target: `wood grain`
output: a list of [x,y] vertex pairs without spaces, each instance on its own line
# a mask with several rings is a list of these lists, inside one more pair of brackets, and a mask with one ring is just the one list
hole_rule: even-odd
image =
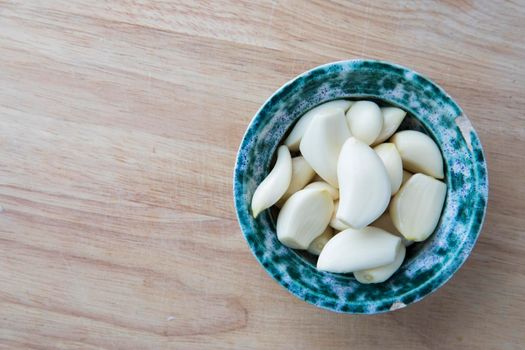
[[[141,0],[0,1],[0,349],[342,349],[522,349],[525,345],[525,187],[522,180],[525,173],[525,7],[523,1],[376,1],[372,2],[275,0],[271,1],[145,1]],[[317,309],[294,298],[272,281],[250,254],[235,219],[231,180],[237,148],[253,113],[276,88],[302,71],[323,63],[356,57],[375,58],[401,63],[434,79],[458,101],[473,122],[482,140],[489,165],[490,201],[484,230],[468,262],[447,285],[423,301],[399,312],[370,317],[340,315]]]

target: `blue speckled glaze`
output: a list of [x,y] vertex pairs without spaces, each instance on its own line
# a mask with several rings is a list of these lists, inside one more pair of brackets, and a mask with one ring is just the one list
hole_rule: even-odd
[[[240,226],[255,257],[275,280],[297,297],[319,307],[342,313],[373,314],[398,309],[422,299],[448,281],[468,257],[481,230],[488,198],[488,181],[486,164],[479,138],[461,109],[445,91],[428,79],[409,69],[386,62],[367,60],[350,60],[323,65],[302,74],[280,88],[268,99],[254,117],[245,134],[238,153],[234,174],[234,199]],[[447,187],[447,196],[442,216],[434,234],[423,243],[416,244],[407,251],[407,257],[401,268],[386,283],[361,285],[351,276],[317,271],[307,254],[287,248],[277,240],[274,220],[268,209],[255,219],[251,216],[250,207],[251,198],[257,186],[269,172],[274,153],[286,133],[300,116],[318,104],[338,98],[370,98],[401,107],[412,115],[403,123],[402,128],[416,128],[424,131],[436,140],[443,153]]]

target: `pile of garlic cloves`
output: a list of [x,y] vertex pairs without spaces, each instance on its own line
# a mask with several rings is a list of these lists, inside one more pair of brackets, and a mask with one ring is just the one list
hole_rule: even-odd
[[401,265],[405,257],[406,246],[427,239],[435,229],[439,220],[446,196],[442,155],[434,141],[424,133],[411,130],[396,132],[406,115],[405,111],[396,107],[380,107],[372,101],[335,100],[315,107],[300,118],[277,151],[277,160],[269,175],[259,184],[253,196],[251,205],[254,218],[275,204],[279,209],[276,228],[278,240],[289,248],[305,250],[318,256],[317,266],[319,270],[337,273],[353,273],[360,283],[378,283],[386,281]]

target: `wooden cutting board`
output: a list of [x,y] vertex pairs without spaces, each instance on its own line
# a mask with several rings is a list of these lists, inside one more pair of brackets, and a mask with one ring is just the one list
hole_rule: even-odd
[[[525,348],[525,116],[525,11],[523,2],[463,1],[377,1],[371,2],[274,0],[270,1],[171,1],[3,0],[0,9],[0,349],[504,349]],[[273,91],[299,73],[325,62],[359,57],[384,59],[405,65],[432,78],[452,94],[471,119],[482,140],[490,171],[490,201],[484,230],[468,262],[447,285],[423,301],[401,311],[372,317],[340,315],[317,309],[294,298],[270,279],[250,254],[236,221],[232,197],[232,174],[237,148],[252,115]]]

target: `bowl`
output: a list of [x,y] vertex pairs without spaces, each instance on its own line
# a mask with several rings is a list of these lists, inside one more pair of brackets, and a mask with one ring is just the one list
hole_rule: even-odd
[[[234,199],[238,220],[245,238],[253,254],[270,276],[295,296],[318,307],[337,312],[355,314],[375,314],[399,309],[416,302],[433,292],[447,282],[467,259],[480,233],[485,214],[488,195],[487,167],[480,141],[469,120],[454,100],[434,82],[410,69],[391,63],[373,60],[349,60],[326,64],[303,73],[279,88],[256,113],[246,131],[238,152],[234,173]],[[276,219],[271,210],[266,210],[255,219],[251,216],[250,203],[255,189],[271,170],[276,149],[299,117],[318,104],[340,98],[353,99],[371,99],[381,104],[397,106],[409,112],[400,129],[417,129],[430,135],[441,149],[444,160],[447,194],[442,214],[435,232],[428,239],[409,248],[403,265],[389,280],[378,284],[359,284],[351,274],[340,274],[318,271],[315,267],[315,258],[307,253],[287,248],[277,240],[275,225]]]

